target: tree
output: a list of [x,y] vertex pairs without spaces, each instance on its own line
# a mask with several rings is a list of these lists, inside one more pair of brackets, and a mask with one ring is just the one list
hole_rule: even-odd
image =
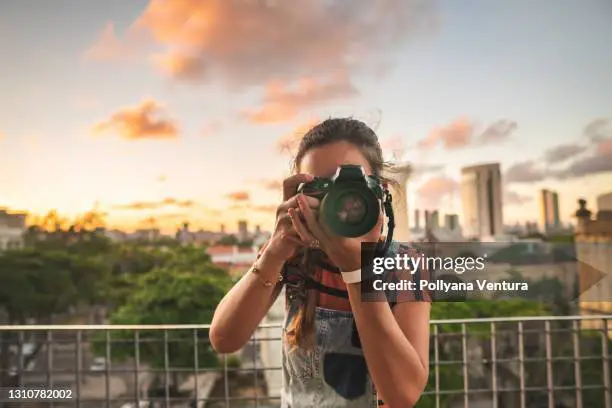
[[[191,248],[178,248],[171,255],[167,262],[138,277],[133,292],[125,299],[125,303],[112,313],[110,320],[112,324],[147,325],[152,324],[199,324],[210,323],[216,306],[234,283],[225,270],[214,265],[203,250]],[[156,330],[140,332],[139,353],[140,359],[155,368],[164,368],[166,363],[164,343],[167,339],[169,367],[176,369],[192,370],[194,366],[194,331],[168,331]],[[120,361],[135,356],[134,332],[121,331],[112,333],[112,340],[121,342],[112,346],[110,358]],[[201,367],[218,365],[218,361],[216,355],[208,343],[208,331],[199,331],[198,361]],[[96,337],[93,346],[95,352],[100,355],[106,355],[105,338]],[[174,373],[171,384],[165,384],[174,391],[179,381],[178,374]]]
[[231,234],[232,235],[226,235],[221,238],[217,241],[217,244],[231,246],[240,244],[238,239],[235,235]]
[[[39,321],[51,322],[54,315],[65,312],[72,306],[76,305],[83,295],[75,283],[74,276],[80,276],[83,271],[77,270],[84,265],[65,253],[50,252],[27,249],[8,251],[0,255],[0,307],[7,317],[9,324],[25,324],[28,318],[33,318]],[[10,343],[17,344],[18,340],[10,332],[1,332],[0,368],[5,377],[0,376],[0,383],[9,384],[16,379],[6,377],[10,363],[9,357]],[[35,357],[42,345],[37,345],[36,349],[24,361],[25,366]],[[84,293],[91,294],[87,289]]]
[[109,263],[110,273],[101,286],[101,296],[105,299],[106,306],[114,308],[120,307],[131,295],[133,291],[137,289],[138,283],[140,276],[150,272],[155,268],[166,264],[175,256],[173,251],[164,251],[155,247],[145,247],[132,244],[125,244],[115,247],[111,254],[108,255],[107,262]]

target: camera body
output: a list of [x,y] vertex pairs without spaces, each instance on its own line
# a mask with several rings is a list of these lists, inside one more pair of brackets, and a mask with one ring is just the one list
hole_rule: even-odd
[[320,203],[318,215],[320,220],[336,235],[349,238],[363,236],[372,230],[378,222],[381,209],[381,203],[385,195],[385,189],[380,179],[374,176],[367,176],[362,166],[356,165],[341,165],[332,178],[315,178],[312,182],[300,184],[297,192],[320,199]]

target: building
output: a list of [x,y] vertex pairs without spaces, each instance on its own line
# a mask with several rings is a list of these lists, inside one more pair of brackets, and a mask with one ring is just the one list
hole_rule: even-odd
[[598,211],[602,212],[603,211],[612,211],[612,192],[609,192],[609,193],[601,195],[597,197],[597,205]]
[[10,212],[4,209],[0,209],[0,251],[21,248],[24,246],[24,235],[26,231],[26,219],[27,213]]
[[550,234],[559,231],[561,225],[560,221],[558,193],[547,189],[542,189],[540,192],[541,218],[541,231],[545,234]]
[[414,214],[414,229],[415,231],[419,231],[421,229],[420,220],[420,211],[419,209],[415,209]]
[[461,187],[461,195],[464,218],[463,225],[466,236],[485,240],[503,233],[502,182],[501,171],[499,163],[489,163],[462,168]]
[[[587,209],[587,201],[582,199],[578,201],[579,208],[576,212],[577,224],[574,233],[577,257],[580,262],[579,269],[579,302],[581,315],[608,314],[612,313],[612,216],[612,210],[601,209],[593,219],[591,211]],[[584,323],[583,328],[588,329],[602,329],[601,321],[590,321],[588,327]],[[612,322],[608,321],[610,333],[612,339]]]
[[440,226],[440,217],[439,212],[437,209],[430,214],[429,226],[428,224],[429,228],[439,228]]
[[258,248],[254,247],[240,247],[236,245],[213,245],[206,249],[207,254],[211,256],[211,261],[217,265],[227,268],[231,276],[240,277],[249,270],[257,258],[258,252]]
[[459,220],[458,215],[454,214],[446,214],[445,217],[445,228],[446,228],[452,231],[456,230],[459,226]]
[[240,242],[244,242],[248,240],[249,238],[248,228],[248,224],[246,220],[239,220],[238,223],[238,233],[237,237]]

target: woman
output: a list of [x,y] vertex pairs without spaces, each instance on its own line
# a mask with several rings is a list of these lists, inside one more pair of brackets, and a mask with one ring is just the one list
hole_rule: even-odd
[[[360,283],[345,283],[347,274],[361,268],[361,242],[379,242],[385,218],[382,209],[377,227],[364,236],[357,238],[343,238],[335,236],[317,220],[316,213],[319,201],[312,197],[297,193],[298,186],[317,177],[330,178],[341,164],[361,165],[368,175],[382,177],[384,162],[376,134],[362,122],[352,119],[339,118],[326,120],[312,128],[303,138],[294,161],[294,174],[284,181],[284,202],[279,206],[274,232],[252,268],[227,294],[217,307],[210,331],[210,340],[216,352],[227,353],[238,351],[249,340],[280,292],[283,279],[290,272],[305,280],[315,281],[316,285],[292,284],[286,289],[286,315],[283,338],[283,375],[282,406],[287,408],[316,407],[372,407],[382,405],[393,408],[409,408],[416,404],[427,383],[429,359],[429,297],[397,296],[393,303],[361,300]],[[388,251],[413,253],[411,249],[394,243]],[[321,286],[336,290],[320,291]]]

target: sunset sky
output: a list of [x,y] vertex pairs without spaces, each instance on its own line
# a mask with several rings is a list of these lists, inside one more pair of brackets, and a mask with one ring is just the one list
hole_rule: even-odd
[[505,182],[504,223],[537,219],[539,213],[538,190],[545,187],[559,191],[562,219],[568,222],[580,196],[594,203],[595,196],[612,190],[612,5],[609,0],[447,0],[441,1],[397,0],[172,0],[41,1],[2,0],[0,10],[0,206],[40,214],[54,208],[70,217],[95,207],[107,213],[109,224],[129,229],[143,225],[142,220],[154,217],[158,226],[169,230],[188,218],[196,228],[218,229],[222,222],[231,230],[242,217],[269,230],[279,195],[278,183],[288,173],[290,156],[281,147],[292,142],[312,121],[330,116],[351,115],[375,126],[388,155],[399,152],[419,170],[409,187],[411,206],[462,214],[457,185],[460,167],[486,161],[500,161]]

